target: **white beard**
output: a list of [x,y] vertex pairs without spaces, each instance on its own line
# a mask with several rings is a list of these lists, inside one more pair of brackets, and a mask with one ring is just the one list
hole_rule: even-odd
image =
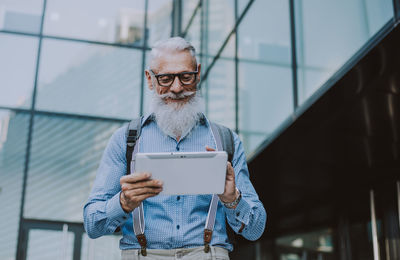
[[[189,133],[196,125],[204,112],[205,104],[203,98],[199,96],[199,94],[192,92],[185,92],[178,96],[170,93],[159,95],[154,89],[150,107],[150,111],[155,115],[155,119],[159,128],[161,129],[163,133],[174,138],[177,137],[182,137]],[[184,105],[179,102],[173,102],[166,104],[164,100],[167,97],[176,99],[180,99],[195,94]]]

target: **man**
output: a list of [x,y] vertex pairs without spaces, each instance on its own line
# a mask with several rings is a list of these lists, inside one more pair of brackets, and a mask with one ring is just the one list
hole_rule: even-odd
[[[135,175],[126,175],[126,141],[125,132],[127,127],[123,126],[113,134],[104,153],[90,197],[84,208],[84,224],[89,237],[94,238],[113,233],[118,227],[122,227],[123,237],[120,242],[122,253],[122,259],[138,259],[142,257],[149,259],[172,259],[176,257],[184,259],[229,259],[228,252],[234,249],[228,239],[226,223],[237,233],[250,240],[256,240],[262,235],[266,221],[266,213],[250,181],[242,144],[238,136],[234,134],[235,151],[231,165],[228,161],[224,193],[220,194],[214,229],[210,243],[211,251],[204,250],[204,227],[212,195],[197,195],[175,196],[158,195],[162,190],[162,182],[151,178],[151,173],[135,173]],[[216,142],[210,128],[210,123],[204,115],[204,103],[197,90],[200,79],[201,64],[197,64],[194,47],[181,37],[174,37],[157,43],[151,51],[150,68],[145,72],[149,89],[153,91],[151,103],[151,113],[143,118],[141,135],[138,141],[139,152],[212,151],[216,148]],[[145,227],[144,234],[147,240],[146,256],[139,255],[141,246],[133,230],[132,212],[143,203]]]

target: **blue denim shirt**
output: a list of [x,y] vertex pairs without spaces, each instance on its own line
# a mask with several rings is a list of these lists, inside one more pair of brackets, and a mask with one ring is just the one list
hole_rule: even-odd
[[[120,249],[139,249],[140,247],[133,231],[132,214],[124,211],[121,207],[119,199],[121,190],[120,183],[120,178],[126,174],[126,140],[125,133],[127,126],[123,126],[112,135],[104,152],[90,196],[87,203],[84,207],[84,226],[90,238],[94,238],[113,233],[118,226],[122,227],[123,236],[120,242]],[[147,240],[147,248],[156,249],[190,248],[204,245],[203,235],[205,223],[212,195],[182,195],[178,196],[158,195],[144,200],[145,233]],[[219,202],[211,245],[225,248],[232,252],[233,246],[228,241],[225,218],[236,233],[244,226],[240,234],[250,240],[256,240],[261,236],[264,230],[266,221],[266,212],[255,191],[249,179],[249,174],[242,144],[238,136],[234,134],[235,153],[232,162],[235,173],[236,186],[242,192],[242,198],[235,209],[228,209]],[[205,151],[205,145],[216,149],[216,144],[207,118],[198,124],[185,136],[178,141],[174,138],[164,135],[150,115],[143,119],[141,136],[139,140],[139,152],[184,152]]]

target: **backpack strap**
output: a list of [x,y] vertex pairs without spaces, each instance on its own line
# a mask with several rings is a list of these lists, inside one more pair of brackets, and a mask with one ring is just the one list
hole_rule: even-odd
[[228,161],[232,163],[233,157],[235,150],[234,143],[234,139],[232,131],[228,128],[222,125],[215,123],[211,122],[211,128],[216,139],[217,141],[217,135],[219,135],[219,138],[222,145],[222,149],[220,150],[226,151],[228,155]]
[[[134,152],[135,154],[134,150],[136,146],[136,142],[139,138],[141,133],[141,123],[143,116],[141,116],[130,121],[127,128],[125,132],[126,142],[126,155],[125,153],[126,161],[126,167],[127,165],[126,175],[129,175],[131,171],[131,163]],[[118,232],[122,229],[118,226],[115,232]]]
[[139,138],[141,133],[141,124],[143,117],[142,115],[141,117],[133,119],[133,120],[129,122],[126,132],[126,154],[127,170],[126,174],[128,175],[131,174],[131,163],[135,147],[136,147],[136,142]]
[[[128,125],[126,133],[126,154],[127,170],[126,174],[128,175],[134,172],[134,160],[132,160],[138,151],[138,146],[136,143],[140,136],[141,132],[141,125],[143,116],[132,120]],[[134,232],[139,243],[141,247],[141,254],[146,257],[147,253],[146,250],[147,244],[147,240],[144,234],[144,216],[143,203],[141,203],[139,207],[135,208],[132,214],[133,220],[133,226]]]
[[[212,130],[217,143],[217,148],[218,146],[218,142],[222,143],[220,144],[223,148],[222,150],[226,151],[228,155],[228,161],[232,163],[233,158],[235,150],[233,133],[230,129],[222,125],[212,122],[210,122],[211,128]],[[236,240],[235,233],[229,224],[226,219],[226,228],[228,239],[235,247],[237,241]]]

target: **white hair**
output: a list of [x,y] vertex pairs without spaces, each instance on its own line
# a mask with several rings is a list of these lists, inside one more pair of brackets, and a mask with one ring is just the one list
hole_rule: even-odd
[[153,69],[157,66],[157,59],[161,56],[163,52],[168,51],[174,52],[179,51],[177,52],[184,51],[188,51],[191,55],[193,59],[193,64],[196,68],[197,66],[196,53],[194,46],[192,44],[181,37],[174,37],[156,42],[152,49],[150,53],[150,61],[149,59],[150,68]]

